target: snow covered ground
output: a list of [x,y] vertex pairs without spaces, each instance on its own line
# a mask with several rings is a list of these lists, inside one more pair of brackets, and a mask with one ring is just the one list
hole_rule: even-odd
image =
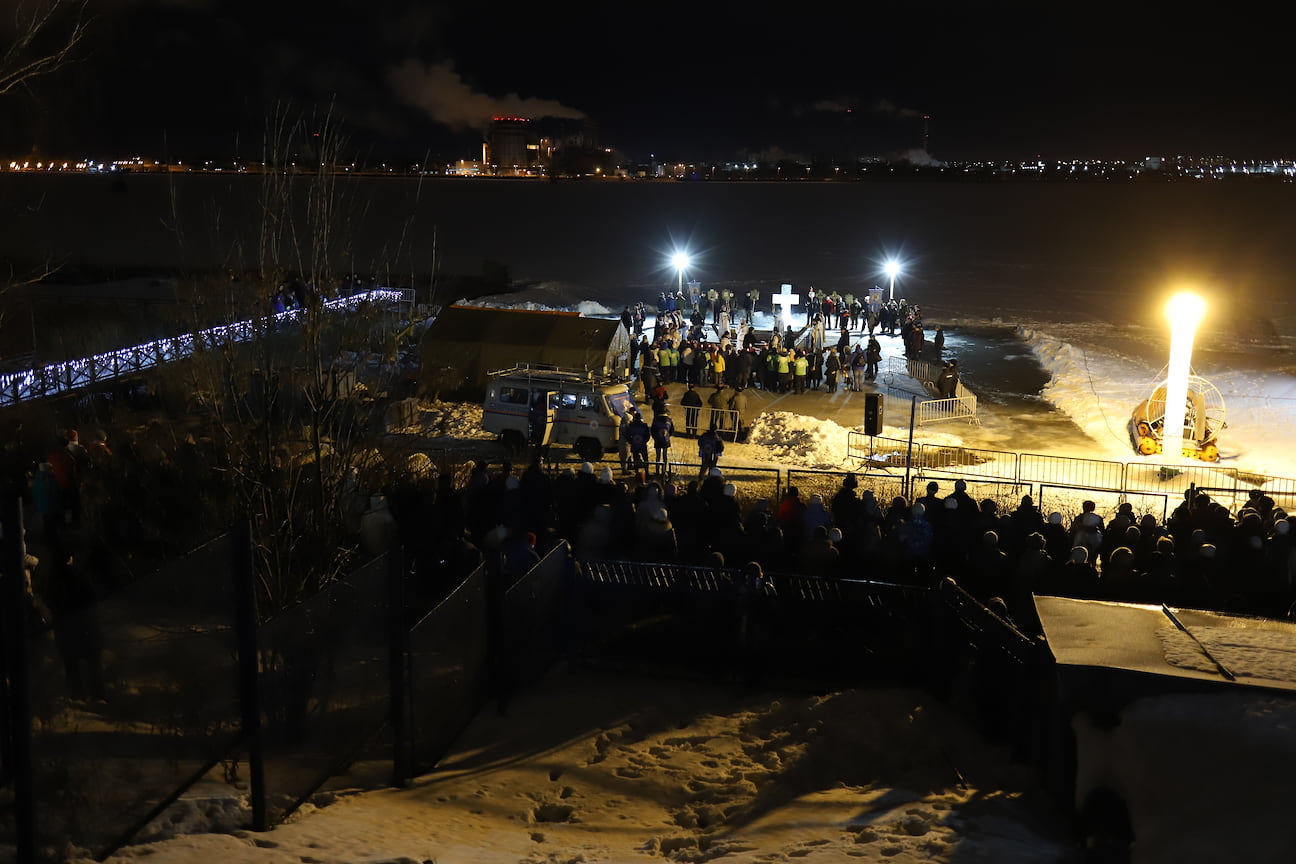
[[[319,809],[308,806],[289,823],[261,836],[243,831],[172,836],[168,827],[149,844],[124,849],[113,861],[271,863],[283,862],[452,862],[805,861],[1078,861],[1065,826],[1056,823],[1033,779],[920,693],[890,690],[809,696],[727,692],[720,688],[558,671],[540,687],[520,695],[505,719],[485,710],[440,769],[407,789],[357,792]],[[1290,777],[1296,768],[1296,706],[1286,695],[1234,693],[1148,697],[1129,704],[1116,727],[1076,720],[1081,784],[1117,786],[1137,823],[1134,861],[1287,861],[1296,842]],[[1025,405],[1038,398],[1050,453],[1133,461],[1124,423],[1164,366],[1164,336],[1147,327],[1078,321],[985,321],[947,316],[950,347],[967,355],[986,343],[971,335],[986,327],[1006,328],[1042,370],[1043,388],[987,407],[982,428],[954,424],[923,432],[923,440],[975,446],[1021,437],[1003,432],[1006,423],[1033,425]],[[1194,365],[1226,398],[1228,427],[1221,439],[1223,464],[1255,472],[1296,478],[1296,363],[1288,336],[1260,345],[1239,344],[1231,335],[1206,333]],[[841,468],[855,409],[832,408],[819,412],[771,409],[754,425],[749,443],[727,447],[725,461]],[[423,433],[432,444],[479,436],[474,406],[428,405]],[[547,284],[527,294],[475,301],[535,308],[574,308],[559,289]],[[615,315],[607,305],[585,304],[584,314]],[[908,434],[898,420],[892,413],[887,434]],[[191,827],[203,828],[202,807],[194,804]]]

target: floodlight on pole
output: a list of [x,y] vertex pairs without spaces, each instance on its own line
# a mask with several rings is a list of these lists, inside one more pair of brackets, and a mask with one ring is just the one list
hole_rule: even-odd
[[690,260],[688,254],[681,252],[677,252],[672,256],[672,261],[678,273],[678,282],[677,291],[682,294],[682,275],[685,269],[689,266]]
[[1184,429],[1190,423],[1188,384],[1195,331],[1205,312],[1205,302],[1199,295],[1183,292],[1173,296],[1165,308],[1171,325],[1171,342],[1165,394],[1165,407],[1162,424],[1162,461],[1178,464],[1182,461],[1183,437]]
[[894,292],[895,278],[900,270],[899,264],[894,260],[889,260],[885,266],[885,272],[890,277],[889,300],[894,300]]

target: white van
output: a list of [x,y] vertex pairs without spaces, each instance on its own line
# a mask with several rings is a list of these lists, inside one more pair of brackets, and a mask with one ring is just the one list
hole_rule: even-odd
[[635,405],[626,383],[592,372],[523,365],[490,373],[486,396],[483,405],[483,428],[498,435],[503,443],[511,449],[522,451],[529,442],[531,409],[538,402],[545,412],[544,444],[570,445],[583,460],[596,461],[608,450],[617,446],[621,416]]

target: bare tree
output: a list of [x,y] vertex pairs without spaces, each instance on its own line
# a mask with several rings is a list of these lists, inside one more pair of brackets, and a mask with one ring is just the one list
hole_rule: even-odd
[[86,14],[88,0],[10,0],[0,5],[14,4],[12,30],[0,36],[7,45],[0,54],[0,95],[6,94],[62,67],[70,61],[76,48],[86,35],[90,20]]

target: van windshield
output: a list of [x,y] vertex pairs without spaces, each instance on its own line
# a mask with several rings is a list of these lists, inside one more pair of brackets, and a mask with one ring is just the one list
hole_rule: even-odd
[[609,410],[616,416],[620,417],[633,407],[634,403],[628,392],[619,392],[605,396]]

